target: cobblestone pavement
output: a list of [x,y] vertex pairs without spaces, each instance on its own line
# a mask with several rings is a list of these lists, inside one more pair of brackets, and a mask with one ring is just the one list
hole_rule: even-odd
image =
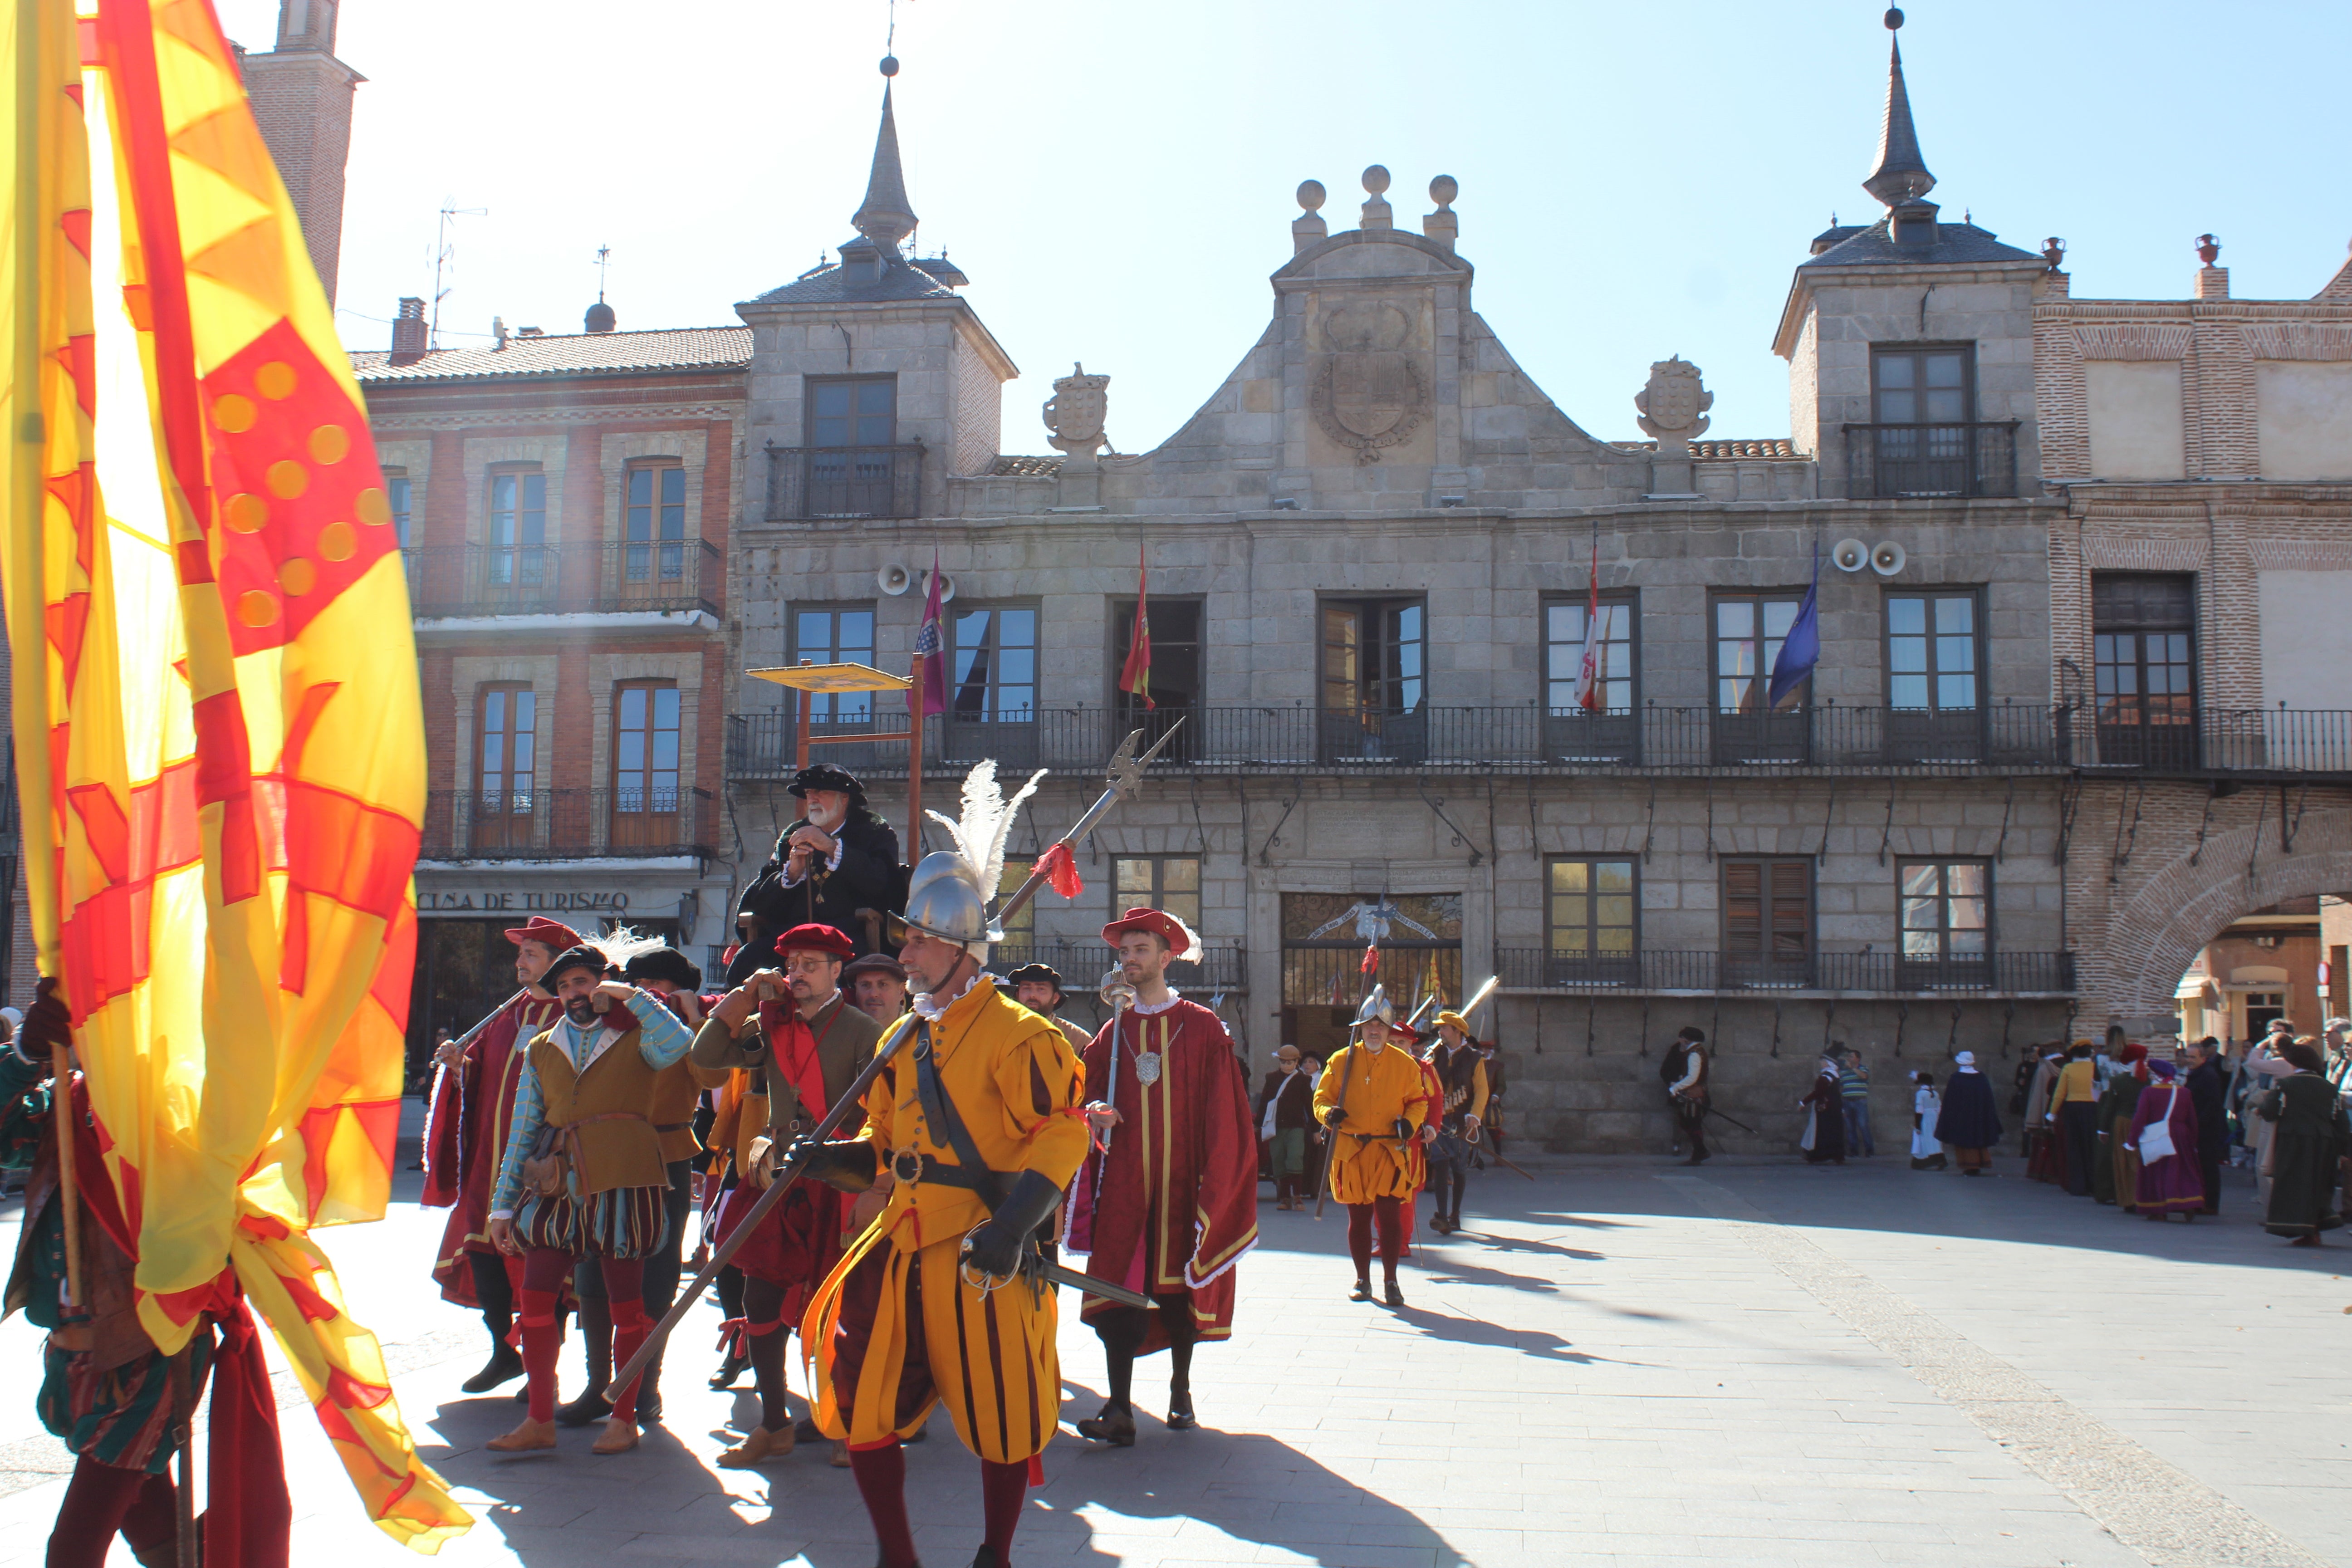
[[[1340,1221],[1262,1208],[1265,1244],[1243,1265],[1240,1338],[1200,1352],[1195,1397],[1209,1429],[1171,1435],[1150,1420],[1135,1449],[1094,1453],[1066,1431],[1049,1450],[1015,1555],[1027,1565],[1309,1563],[1345,1568],[1726,1563],[2030,1568],[2154,1563],[2238,1568],[2352,1563],[2351,1247],[2292,1253],[2260,1231],[2242,1184],[2220,1222],[2149,1224],[2021,1180],[2014,1160],[1992,1181],[1912,1172],[1885,1156],[1837,1170],[1776,1163],[1535,1162],[1534,1182],[1500,1171],[1474,1177],[1469,1229],[1406,1264],[1404,1310],[1348,1303]],[[814,1447],[753,1474],[715,1470],[728,1422],[755,1415],[754,1400],[704,1390],[717,1312],[706,1307],[678,1336],[667,1425],[635,1456],[596,1459],[580,1432],[555,1457],[499,1460],[480,1447],[518,1414],[509,1398],[460,1394],[484,1347],[478,1323],[431,1299],[422,1277],[441,1218],[400,1203],[387,1223],[329,1237],[360,1316],[385,1338],[406,1415],[479,1522],[440,1557],[452,1564],[871,1564],[875,1550],[853,1483]],[[37,1336],[16,1320],[0,1335],[0,1563],[37,1563],[67,1461],[31,1415]],[[282,1378],[299,1564],[389,1564],[415,1560],[364,1523],[310,1415]],[[969,1562],[978,1537],[977,1467],[940,1421],[935,1440],[908,1452],[919,1543],[933,1568]],[[1100,1352],[1065,1297],[1066,1418],[1091,1414],[1101,1395]],[[1139,1369],[1145,1410],[1156,1410],[1163,1359]]]

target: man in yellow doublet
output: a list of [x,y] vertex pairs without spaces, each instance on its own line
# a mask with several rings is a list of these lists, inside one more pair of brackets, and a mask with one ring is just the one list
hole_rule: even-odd
[[1370,1271],[1374,1224],[1377,1219],[1388,1305],[1404,1305],[1396,1273],[1403,1245],[1404,1205],[1411,1202],[1422,1180],[1418,1134],[1429,1113],[1429,1097],[1420,1060],[1392,1041],[1393,1010],[1378,986],[1358,1012],[1355,1040],[1330,1058],[1315,1090],[1314,1111],[1332,1142],[1327,1161],[1330,1194],[1349,1209],[1349,1244],[1357,1276],[1350,1300],[1371,1300]]
[[904,1500],[903,1441],[942,1403],[964,1443],[981,1458],[986,1533],[980,1562],[1004,1563],[1038,1457],[1056,1428],[1060,1391],[1055,1287],[1015,1271],[1085,1159],[1090,1140],[1083,1114],[1083,1066],[1055,1024],[1012,1000],[980,968],[992,937],[978,879],[932,864],[959,858],[942,851],[928,857],[910,883],[901,958],[916,993],[914,1007],[878,1047],[894,1054],[866,1093],[866,1132],[856,1142],[808,1146],[808,1173],[848,1192],[866,1191],[885,1169],[895,1178],[887,1205],[819,1289],[801,1324],[820,1429],[848,1441],[853,1470],[874,1522],[885,1568],[905,1568],[916,1561]]

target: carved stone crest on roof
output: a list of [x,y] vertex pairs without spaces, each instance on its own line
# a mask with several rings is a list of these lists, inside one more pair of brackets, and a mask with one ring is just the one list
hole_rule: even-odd
[[1379,461],[1381,451],[1408,440],[1428,415],[1430,403],[1428,381],[1406,350],[1413,325],[1403,309],[1387,300],[1355,300],[1328,312],[1322,318],[1321,333],[1326,350],[1314,372],[1309,404],[1319,426],[1332,440],[1353,450],[1359,465]]
[[1110,375],[1085,374],[1082,363],[1074,363],[1074,373],[1053,382],[1055,396],[1043,404],[1043,422],[1050,432],[1049,444],[1066,453],[1082,457],[1090,456],[1106,442],[1107,389]]
[[1660,457],[1686,456],[1690,440],[1705,433],[1712,422],[1705,416],[1714,401],[1714,395],[1703,389],[1700,368],[1677,357],[1653,363],[1647,385],[1633,399],[1642,416],[1636,421],[1643,432],[1657,439]]

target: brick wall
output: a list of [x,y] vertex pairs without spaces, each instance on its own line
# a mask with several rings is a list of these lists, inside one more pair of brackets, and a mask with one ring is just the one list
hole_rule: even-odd
[[348,154],[355,89],[362,77],[330,54],[305,50],[246,55],[243,63],[244,81],[257,122],[299,215],[308,250],[331,304],[336,293]]

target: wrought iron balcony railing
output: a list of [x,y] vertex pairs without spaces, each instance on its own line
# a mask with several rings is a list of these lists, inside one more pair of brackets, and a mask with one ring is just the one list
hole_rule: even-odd
[[923,444],[913,442],[882,447],[767,447],[769,486],[767,521],[914,518],[919,510]]
[[687,855],[710,858],[717,853],[718,832],[714,796],[701,789],[652,791],[625,788],[613,790],[545,789],[488,793],[467,790],[428,791],[420,857],[430,859],[529,859],[591,856],[636,858]]
[[2352,710],[2216,708],[2171,710],[2110,699],[2097,707],[2069,710],[2061,717],[2068,762],[2085,772],[2146,774],[2305,776],[2326,774],[2352,776]]
[[1505,988],[1582,993],[1818,991],[1907,995],[1925,993],[2070,994],[2075,990],[2074,955],[2070,952],[1998,952],[1981,959],[1916,959],[1895,952],[1816,952],[1785,960],[1706,950],[1652,950],[1619,954],[1570,953],[1543,949],[1497,949],[1496,971]]
[[537,616],[587,612],[642,611],[716,613],[724,578],[723,553],[708,541],[693,539],[636,542],[499,546],[431,546],[403,551],[413,613],[420,618],[483,616]]
[[[1153,741],[1183,719],[1157,765],[1215,773],[1329,771],[1342,774],[1433,771],[1578,772],[1597,769],[1893,768],[1941,770],[2053,767],[2063,763],[2049,706],[2016,705],[1943,714],[1835,705],[1777,715],[1721,714],[1706,708],[1648,707],[1597,715],[1548,712],[1530,704],[1509,707],[1424,708],[1407,714],[1367,714],[1298,707],[1234,706],[1134,712],[1119,708],[1041,709],[997,717],[931,716],[925,724],[926,765],[951,773],[983,756],[1012,767],[1092,768],[1099,765],[1128,731],[1140,726]],[[812,735],[841,738],[824,755],[851,770],[882,775],[904,773],[908,721],[902,707],[887,700],[862,717],[821,719]],[[792,715],[782,710],[731,717],[727,765],[735,778],[772,778],[791,772],[796,740]]]
[[2016,492],[2015,447],[2018,420],[1938,424],[1845,424],[1843,428],[1848,451],[1848,499],[1898,499],[1920,497],[2012,497]]

